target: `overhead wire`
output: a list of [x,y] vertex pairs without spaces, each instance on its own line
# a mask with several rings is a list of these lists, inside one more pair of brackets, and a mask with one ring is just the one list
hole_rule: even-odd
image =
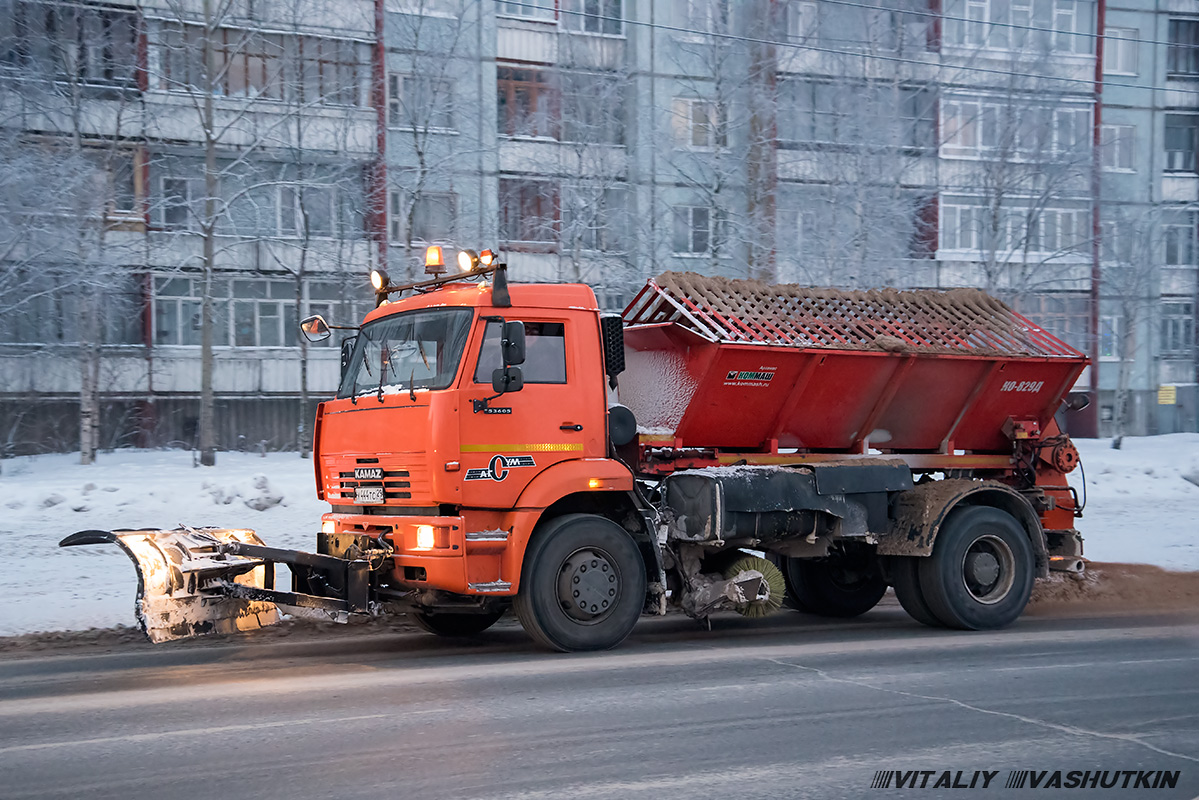
[[[556,13],[585,17],[695,36],[704,36],[721,39],[851,57],[930,67],[943,67],[958,71],[997,75],[1010,78],[1025,78],[1086,86],[1093,92],[1096,85],[1095,79],[1075,78],[1035,73],[1018,72],[984,67],[946,64],[918,59],[874,53],[828,48],[806,43],[769,39],[725,32],[699,30],[661,23],[559,8]],[[1151,91],[1165,91],[1165,87],[1105,80],[1099,84],[1104,88],[1112,87]],[[519,0],[504,0],[505,5],[544,11],[548,10],[543,6]],[[1199,90],[1194,90],[1170,87],[1169,91],[1177,95],[1199,96]],[[862,4],[853,4],[868,8],[887,11],[896,10]],[[1052,29],[1029,26],[1030,30],[1052,32]],[[844,0],[821,0],[821,2],[844,2]],[[977,22],[986,25],[1001,23]]]

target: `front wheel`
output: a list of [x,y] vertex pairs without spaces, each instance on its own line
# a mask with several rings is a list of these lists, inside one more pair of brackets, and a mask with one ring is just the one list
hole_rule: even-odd
[[818,560],[798,558],[786,558],[783,570],[788,593],[799,610],[823,616],[849,618],[863,614],[875,607],[887,591],[887,584],[872,556],[861,554],[853,554]]
[[464,637],[476,635],[488,629],[503,616],[504,610],[496,612],[482,613],[432,613],[424,611],[410,611],[409,616],[417,626],[430,633],[445,637]]
[[620,643],[631,633],[645,603],[646,589],[645,568],[637,545],[625,530],[608,519],[594,515],[572,514],[551,520],[536,531],[526,552],[520,588],[513,605],[522,626],[536,641],[549,648],[564,652],[610,649]]
[[1002,628],[1021,616],[1030,598],[1034,580],[1034,557],[1027,533],[1009,513],[991,507],[973,506],[953,510],[937,536],[932,555],[921,560],[919,567],[919,583],[928,607],[939,620],[949,627],[971,630]]

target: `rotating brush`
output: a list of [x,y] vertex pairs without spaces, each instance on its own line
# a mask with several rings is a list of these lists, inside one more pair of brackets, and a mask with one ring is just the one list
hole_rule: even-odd
[[736,559],[723,570],[723,577],[730,581],[740,573],[751,570],[758,571],[763,575],[768,594],[765,598],[753,600],[733,606],[736,612],[747,618],[755,618],[767,616],[781,607],[786,592],[784,576],[775,564],[761,557],[746,555]]

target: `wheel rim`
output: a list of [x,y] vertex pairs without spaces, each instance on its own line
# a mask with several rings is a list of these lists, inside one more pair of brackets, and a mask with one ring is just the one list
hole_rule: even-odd
[[592,547],[575,550],[563,562],[558,572],[557,591],[560,606],[570,618],[584,624],[596,624],[607,618],[614,610],[620,597],[622,584],[620,573],[613,558],[602,549]]
[[973,599],[982,604],[991,605],[1001,601],[1011,592],[1015,574],[1015,557],[1009,545],[1000,538],[993,535],[984,535],[975,539],[967,549],[963,557],[961,572],[964,586]]

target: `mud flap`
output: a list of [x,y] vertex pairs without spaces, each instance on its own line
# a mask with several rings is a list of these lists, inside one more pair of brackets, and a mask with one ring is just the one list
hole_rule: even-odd
[[261,546],[262,542],[251,529],[183,528],[172,530],[150,529],[138,530],[80,531],[65,538],[58,544],[62,547],[109,543],[117,544],[134,563],[138,576],[138,588],[135,612],[140,626],[151,641],[162,642],[214,633],[232,633],[251,630],[278,623],[281,615],[275,603],[229,596],[226,587],[232,583],[252,589],[270,590],[274,588],[274,564],[263,559],[229,554],[220,551],[221,545],[234,542]]

